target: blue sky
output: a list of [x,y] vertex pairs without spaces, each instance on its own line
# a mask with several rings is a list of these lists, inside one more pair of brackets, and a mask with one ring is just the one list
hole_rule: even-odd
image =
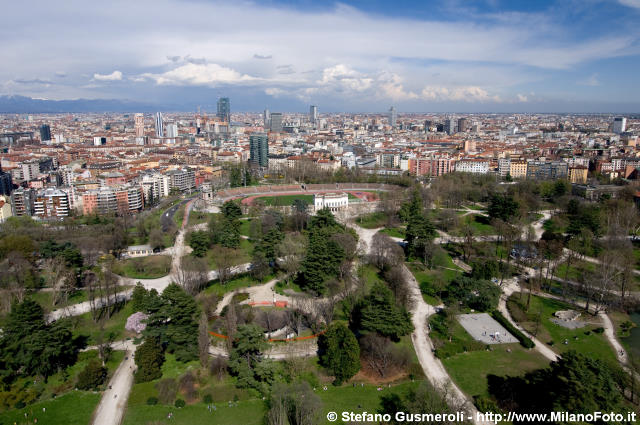
[[163,109],[194,109],[199,105],[211,111],[218,96],[230,96],[233,110],[252,111],[262,110],[303,111],[315,103],[322,112],[378,112],[394,105],[401,112],[640,112],[640,0],[505,1],[501,0],[399,1],[363,0],[336,2],[282,0],[257,2],[241,1],[184,0],[36,1],[13,3],[3,8],[5,25],[0,28],[0,54],[5,60],[0,70],[0,93],[55,99],[92,98],[126,99],[156,104]]

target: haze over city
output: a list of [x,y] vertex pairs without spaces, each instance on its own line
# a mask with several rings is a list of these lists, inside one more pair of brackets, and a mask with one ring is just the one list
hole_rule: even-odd
[[259,111],[266,107],[287,112],[303,112],[311,102],[326,112],[381,112],[393,103],[400,112],[634,112],[640,110],[640,88],[636,79],[640,62],[640,3],[636,0],[540,1],[347,1],[343,2],[281,1],[256,2],[238,1],[113,1],[108,4],[73,0],[62,2],[41,1],[13,2],[4,6],[0,51],[5,63],[0,70],[0,95],[18,95],[46,99],[119,99],[151,105],[159,110],[214,110],[217,96],[233,97],[235,111]]

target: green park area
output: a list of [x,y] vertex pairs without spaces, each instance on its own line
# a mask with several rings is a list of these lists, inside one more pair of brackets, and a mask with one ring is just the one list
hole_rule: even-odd
[[[606,339],[600,318],[562,301],[532,295],[529,308],[526,308],[528,296],[526,293],[514,293],[509,299],[507,305],[512,318],[538,339],[552,348],[556,352],[561,354],[570,350],[574,350],[591,357],[613,363],[617,362],[616,354]],[[585,323],[585,326],[575,329],[564,327],[551,321],[554,317],[554,313],[563,310],[576,310],[582,312],[578,320]]]
[[171,257],[166,255],[151,255],[145,257],[131,258],[117,261],[114,265],[113,272],[119,275],[130,278],[139,279],[153,279],[165,276],[171,271]]

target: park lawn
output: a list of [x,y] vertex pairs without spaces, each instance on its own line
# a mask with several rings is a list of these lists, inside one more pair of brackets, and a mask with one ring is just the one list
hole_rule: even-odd
[[275,284],[274,289],[275,292],[281,295],[287,295],[287,293],[292,291],[300,294],[304,294],[304,291],[293,281],[287,281],[281,280]]
[[218,215],[220,214],[206,213],[208,212],[198,211],[193,211],[193,210],[190,212],[188,224],[189,226],[193,226],[198,224],[207,223],[212,216]]
[[471,396],[488,395],[488,387],[487,376],[491,374],[499,376],[520,376],[527,372],[549,366],[549,361],[535,350],[527,350],[515,342],[515,344],[500,344],[492,345],[492,351],[483,350],[460,353],[442,360],[445,367],[453,380],[463,392]]
[[[87,391],[72,391],[52,399],[29,405],[24,408],[10,411],[4,413],[0,413],[0,423],[5,424],[33,424],[36,418],[40,424],[54,425],[85,424],[89,424],[94,410],[101,399],[101,394]],[[29,414],[25,419],[24,413]],[[46,408],[44,413],[42,408]]]
[[151,279],[158,278],[168,275],[171,269],[171,257],[166,255],[152,255],[147,257],[131,258],[117,261],[114,265],[113,272],[119,275],[136,279]]
[[380,232],[392,237],[395,237],[403,239],[406,237],[405,230],[404,228],[385,228],[381,230],[380,231]]
[[66,301],[54,306],[53,303],[53,293],[49,291],[36,291],[29,294],[28,297],[42,306],[45,311],[49,312],[56,309],[65,307],[70,305],[87,301],[87,292],[83,290],[77,290],[70,294]]
[[379,211],[371,213],[362,215],[356,218],[355,223],[363,228],[369,229],[373,229],[383,227],[387,222],[387,215],[383,212]]
[[[557,325],[550,320],[556,311],[561,310],[577,309],[577,308],[561,301],[532,295],[530,310],[527,314],[520,306],[520,302],[525,306],[528,294],[522,294],[522,301],[520,301],[520,293],[515,293],[508,299],[508,308],[513,318],[529,332],[534,334],[538,327],[537,338],[544,343],[553,342],[552,349],[560,354],[570,350],[575,350],[588,356],[609,362],[617,363],[617,357],[603,333],[596,333],[592,330],[601,327],[601,320],[588,313],[583,313],[579,320],[590,322],[585,327],[573,330]],[[539,313],[541,320],[540,326],[537,326],[536,320]],[[563,344],[566,339],[568,344]]]
[[[153,406],[142,404],[129,404],[124,418],[123,425],[153,424],[158,425],[164,424],[179,425],[209,425],[213,424],[220,425],[264,425],[264,417],[267,411],[266,402],[258,399],[253,400],[239,401],[230,407],[228,403],[216,403],[216,411],[209,412],[206,404],[199,402],[180,408],[160,404]],[[171,419],[166,418],[169,413],[173,414]]]
[[476,214],[469,214],[461,218],[457,227],[454,231],[450,232],[453,235],[458,236],[462,236],[462,230],[466,225],[470,226],[473,230],[476,236],[495,235],[496,231],[490,223],[490,218]]
[[377,283],[384,283],[384,279],[380,275],[380,271],[376,266],[369,264],[359,266],[358,271],[358,276],[364,280],[365,286],[365,291],[368,293],[373,286]]
[[[240,247],[232,250],[231,256],[233,260],[232,265],[245,264],[251,262],[251,258],[253,249],[253,243],[247,239],[241,238],[240,241]],[[205,257],[210,268],[215,270],[217,267],[215,253],[214,249],[209,249]]]
[[567,264],[565,263],[560,264],[556,269],[555,275],[560,278],[575,281],[579,281],[581,273],[580,269],[582,268],[592,272],[596,270],[596,264],[589,262],[585,261],[573,260],[571,266],[567,268]]
[[212,281],[208,287],[202,291],[206,294],[214,294],[222,297],[226,293],[242,288],[264,284],[276,276],[272,274],[266,276],[261,282],[253,278],[248,274],[244,274],[239,276],[238,276],[231,279],[224,284],[220,284],[218,280]]
[[104,313],[100,313],[97,323],[92,320],[91,312],[68,318],[71,324],[71,328],[74,336],[83,335],[88,336],[87,345],[95,345],[102,332],[105,339],[110,335],[116,340],[121,340],[128,336],[129,332],[124,329],[128,317],[134,313],[132,303],[128,302],[108,319]]
[[[316,388],[316,393],[321,399],[323,403],[321,418],[325,418],[327,413],[331,411],[338,412],[338,414],[343,411],[352,412],[356,413],[365,411],[370,412],[376,412],[380,405],[380,396],[387,394],[391,392],[395,393],[411,389],[416,388],[421,384],[419,380],[414,382],[405,382],[398,384],[393,384],[390,389],[387,385],[379,386],[368,384],[361,385],[357,383],[355,385],[351,384],[347,384],[337,387],[330,385],[326,386],[327,390]],[[330,423],[323,420],[318,423]],[[378,388],[383,388],[379,392]]]
[[[407,266],[414,276],[421,288],[424,286],[432,287],[437,280],[442,281],[445,286],[451,283],[456,277],[460,276],[463,272],[459,267],[455,265],[450,255],[444,250],[441,255],[437,255],[434,259],[434,268],[430,269],[421,263],[417,262],[407,263]],[[431,305],[437,305],[441,304],[441,300],[433,294],[427,294],[423,292],[423,297],[426,302]]]
[[250,235],[251,223],[252,219],[247,219],[245,220],[240,220],[240,224],[239,229],[241,235],[249,237]]
[[265,206],[289,206],[293,205],[295,199],[300,199],[304,201],[309,205],[312,205],[314,201],[313,199],[313,195],[299,195],[292,195],[270,196],[266,196],[257,198],[255,199],[263,202]]
[[[165,362],[162,367],[162,378],[149,382],[134,384],[129,400],[123,424],[144,424],[148,423],[161,424],[226,424],[230,425],[241,424],[250,424],[261,425],[266,411],[266,406],[264,401],[252,397],[247,391],[235,387],[235,379],[227,376],[220,380],[205,373],[201,370],[198,360],[186,363],[177,362],[174,355],[167,353]],[[146,403],[150,397],[159,397],[156,385],[161,379],[172,378],[177,379],[187,371],[192,371],[198,378],[198,398],[183,408],[177,408],[172,405],[159,404],[151,406]],[[201,400],[205,394],[210,394],[216,407],[215,411],[209,412],[206,405]],[[173,418],[168,421],[167,416],[169,412],[173,413]],[[179,392],[175,398],[185,398]],[[228,402],[234,402],[232,406]]]

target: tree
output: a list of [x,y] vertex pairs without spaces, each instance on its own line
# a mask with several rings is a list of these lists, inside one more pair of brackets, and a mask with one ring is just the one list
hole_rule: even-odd
[[150,232],[149,237],[149,243],[154,250],[159,249],[161,249],[165,247],[164,236],[162,231],[159,228],[155,228]]
[[161,367],[165,360],[162,348],[157,339],[151,337],[145,339],[144,343],[137,348],[135,356],[135,362],[137,366],[137,370],[135,376],[135,382],[138,383],[146,382],[160,378],[162,375]]
[[199,357],[201,366],[205,367],[207,365],[209,357],[209,353],[210,339],[208,331],[208,320],[206,315],[203,312],[200,317],[198,332],[198,339]]
[[150,314],[144,334],[146,338],[154,338],[165,348],[168,353],[173,353],[178,361],[185,362],[198,359],[198,324],[196,316],[197,308],[194,298],[173,282],[163,292],[160,298],[161,304],[158,310]]
[[298,233],[287,233],[284,238],[277,247],[278,265],[281,268],[287,273],[287,278],[289,278],[293,275],[298,272],[299,269],[306,250],[306,240],[302,234]]
[[14,304],[6,320],[0,340],[0,376],[4,382],[10,382],[18,376],[42,375],[45,379],[59,370],[76,362],[78,348],[69,328],[69,323],[65,320],[59,320],[51,324],[46,324],[42,307],[34,301],[28,299],[20,303]]
[[393,369],[406,366],[409,363],[410,357],[409,351],[398,349],[391,343],[390,339],[380,336],[375,333],[370,333],[360,338],[360,344],[362,356],[365,360],[371,369],[377,371],[380,376],[384,378],[389,371]]
[[188,239],[189,246],[193,249],[192,254],[197,257],[204,257],[209,249],[211,242],[209,236],[207,232],[201,231],[194,231],[189,234]]
[[182,259],[178,268],[173,276],[174,280],[189,294],[194,295],[201,291],[209,280],[208,271],[208,265],[205,259],[194,257],[189,257],[187,256]]
[[238,327],[233,340],[229,358],[229,368],[233,375],[237,376],[238,385],[242,388],[252,388],[262,391],[266,391],[267,387],[262,384],[268,384],[271,379],[271,367],[270,362],[262,359],[262,353],[268,346],[262,328],[254,324],[246,324]]
[[269,405],[270,409],[267,414],[267,421],[268,425],[315,425],[319,422],[322,405],[320,397],[313,392],[309,384],[305,381],[301,381],[296,383],[287,385],[283,383],[276,384],[272,391]]
[[511,195],[494,193],[491,197],[487,210],[488,215],[493,219],[500,219],[507,222],[518,213],[519,206],[518,202],[515,201]]
[[131,301],[132,308],[134,312],[146,312],[147,308],[147,302],[148,292],[140,282],[137,283],[132,292]]
[[448,305],[455,305],[459,303],[473,309],[480,311],[489,311],[497,306],[501,292],[499,287],[491,282],[486,280],[481,280],[463,276],[460,276],[453,280],[447,289],[447,293],[445,297],[445,303]]
[[263,252],[259,250],[255,250],[252,256],[251,262],[251,266],[249,272],[252,277],[257,280],[260,281],[266,277],[269,273],[270,269],[268,261]]
[[352,331],[342,322],[334,322],[328,328],[325,333],[319,336],[318,341],[319,358],[322,365],[330,371],[335,376],[334,385],[338,385],[354,376],[360,369],[360,349],[357,341]]
[[223,215],[227,220],[232,221],[236,220],[242,216],[242,211],[239,203],[235,201],[229,200],[224,203],[221,209]]
[[557,361],[551,363],[550,367],[533,371],[521,377],[497,377],[492,375],[488,376],[489,386],[489,393],[496,397],[501,407],[518,412],[565,411],[576,413],[590,413],[598,411],[615,412],[622,408],[622,396],[617,382],[615,366],[606,364],[600,360],[572,351],[568,351]]
[[104,382],[107,376],[107,370],[97,359],[92,359],[79,374],[76,387],[81,390],[97,390]]
[[231,276],[231,270],[234,264],[235,251],[232,249],[220,246],[216,246],[213,250],[213,257],[215,258],[216,268],[217,273],[220,284],[225,284]]
[[409,222],[407,226],[405,239],[407,242],[407,250],[409,255],[414,257],[421,258],[425,264],[430,260],[432,251],[432,242],[436,234],[435,230],[429,219],[423,215],[414,215],[409,218]]
[[373,332],[377,332],[382,335],[397,340],[401,336],[411,333],[414,329],[411,320],[411,316],[404,306],[400,306],[396,305],[395,299],[391,290],[383,283],[377,282],[371,289],[369,294],[360,301],[354,310],[352,318],[352,322],[357,329]]

